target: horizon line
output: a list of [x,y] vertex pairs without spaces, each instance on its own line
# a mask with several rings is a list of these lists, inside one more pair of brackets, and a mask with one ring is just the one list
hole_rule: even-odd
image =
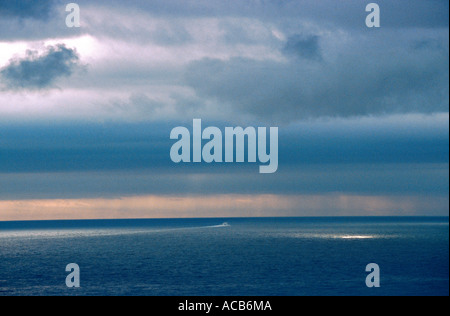
[[348,216],[344,215],[328,216],[330,215],[324,216],[319,215],[317,216],[254,216],[246,217],[248,216],[220,217],[166,217],[157,218],[159,217],[149,218],[104,218],[82,219],[54,219],[32,220],[0,220],[0,223],[11,223],[34,222],[64,222],[77,221],[81,222],[92,221],[105,221],[150,220],[187,220],[210,219],[288,219],[307,218],[311,219],[322,218],[445,218],[450,219],[450,214],[448,215],[365,215],[358,216],[360,215]]

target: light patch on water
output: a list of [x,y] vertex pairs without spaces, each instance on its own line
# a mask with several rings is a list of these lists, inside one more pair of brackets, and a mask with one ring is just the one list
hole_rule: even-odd
[[359,240],[380,239],[389,239],[394,238],[397,236],[389,235],[371,235],[349,234],[324,234],[302,233],[292,233],[290,234],[283,234],[282,237],[294,238],[311,239],[334,239],[355,240]]
[[329,239],[344,239],[349,240],[356,239],[354,240],[365,239],[372,239],[385,238],[388,236],[376,235],[361,235],[343,234],[313,234],[308,237],[316,238]]
[[377,236],[369,236],[365,235],[367,236],[361,235],[346,235],[344,236],[336,236],[336,238],[347,239],[370,239],[377,238]]
[[[81,230],[73,229],[66,229],[64,230],[28,230],[14,231],[0,232],[0,239],[5,238],[14,238],[33,239],[46,238],[44,239],[63,238],[93,237],[106,236],[126,235],[144,233],[145,231],[130,230],[116,229],[91,229],[79,229]],[[152,232],[150,230],[146,232]]]
[[120,228],[108,229],[68,229],[58,230],[54,229],[44,230],[29,230],[7,231],[0,232],[0,239],[15,238],[34,239],[74,238],[115,236],[130,235],[135,235],[155,233],[162,233],[174,231],[178,231],[213,228],[223,228],[231,226],[226,223],[222,224],[213,226],[186,227],[174,228],[167,228],[127,229]]
[[217,228],[228,227],[231,225],[226,222],[223,223],[219,225],[209,226],[207,227],[213,228]]

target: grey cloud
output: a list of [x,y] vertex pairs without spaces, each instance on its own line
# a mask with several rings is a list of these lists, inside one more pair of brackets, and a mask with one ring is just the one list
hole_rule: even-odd
[[156,99],[148,96],[148,94],[140,92],[134,92],[129,97],[122,99],[112,99],[107,103],[102,106],[102,109],[107,116],[118,117],[125,121],[135,121],[139,122],[146,121],[155,121],[169,119],[173,119],[174,115],[179,118],[188,117],[198,117],[205,113],[206,111],[200,100],[175,92],[168,94],[168,99],[164,100]]
[[[280,167],[277,173],[265,176],[259,174],[257,164],[174,164],[169,155],[173,141],[169,139],[170,130],[176,126],[185,126],[191,129],[192,119],[188,118],[182,122],[148,123],[104,123],[38,124],[0,124],[0,199],[83,198],[130,196],[150,194],[199,195],[220,194],[317,194],[341,192],[352,194],[377,195],[415,195],[448,197],[448,141],[448,116],[417,118],[410,121],[401,116],[391,121],[363,121],[303,123],[289,127],[280,128]],[[233,126],[231,122],[219,124],[205,120],[202,126]],[[144,95],[135,95],[133,99],[148,101]]]
[[42,89],[51,87],[57,78],[70,76],[78,65],[79,57],[76,50],[70,49],[63,45],[49,46],[45,53],[40,56],[37,51],[27,51],[27,56],[22,59],[12,59],[8,65],[0,70],[0,74],[8,87],[12,89]]
[[377,195],[415,195],[448,197],[448,164],[421,164],[351,165],[336,164],[284,169],[274,174],[262,177],[256,170],[243,169],[229,170],[213,173],[201,173],[183,172],[175,167],[179,172],[169,172],[162,170],[144,170],[134,171],[39,173],[0,174],[0,200],[20,199],[77,198],[119,197],[152,194],[175,195],[246,194],[283,194],[287,195],[304,194],[324,194],[340,192],[350,194]]
[[55,2],[54,0],[0,0],[0,16],[3,17],[33,18],[34,19],[48,19],[53,9],[53,6]]
[[289,38],[284,48],[284,52],[289,55],[292,55],[312,60],[321,60],[322,58],[320,47],[320,37],[316,35],[305,36],[303,35],[294,35]]
[[418,40],[417,41],[413,43],[412,47],[417,50],[432,50],[441,51],[445,53],[446,49],[445,44],[438,40],[439,39],[429,38],[426,38]]
[[[64,5],[68,3],[60,0],[0,0],[0,39],[38,39],[61,36],[73,36],[88,33],[99,37],[103,35],[115,37],[121,37],[131,40],[139,40],[143,38],[141,30],[129,30],[126,26],[122,27],[116,25],[110,20],[116,15],[133,15],[138,11],[143,14],[147,14],[149,19],[156,17],[171,21],[181,18],[238,18],[247,17],[262,21],[267,25],[277,25],[289,34],[293,25],[306,22],[322,26],[331,29],[344,29],[360,32],[368,32],[364,22],[366,17],[365,6],[369,3],[364,0],[348,0],[337,5],[335,0],[268,1],[218,0],[175,0],[171,1],[163,0],[136,0],[132,1],[112,0],[77,0],[82,9],[82,20],[86,19],[90,11],[94,12],[92,28],[68,29],[64,23],[65,14]],[[445,0],[411,0],[407,2],[399,0],[378,0],[382,13],[382,27],[399,29],[408,28],[448,28],[449,20],[449,2]],[[163,43],[175,43],[190,40],[187,33],[175,34],[170,30],[156,35],[155,39]],[[33,18],[33,23],[16,23],[22,18]],[[239,38],[241,34],[231,35],[232,40]],[[108,16],[102,17],[101,10],[105,10]],[[104,25],[99,25],[94,21],[101,21]],[[47,23],[41,23],[44,19]]]
[[[268,26],[275,26],[287,34],[295,34],[301,26],[307,25],[333,31],[343,29],[356,33],[360,32],[364,33],[368,32],[365,22],[367,1],[361,0],[351,0],[336,5],[336,0],[268,1],[253,1],[231,0],[226,2],[211,0],[202,0],[188,1],[184,0],[166,1],[147,1],[143,0],[128,2],[124,5],[124,1],[99,1],[94,4],[82,0],[80,4],[88,13],[91,8],[98,12],[98,8],[103,8],[109,12],[117,12],[103,19],[93,15],[87,15],[91,27],[88,32],[99,37],[103,36],[118,37],[128,40],[143,41],[151,40],[164,45],[182,44],[191,40],[189,33],[180,22],[184,19],[216,18],[222,20],[220,26],[223,30],[223,39],[225,43],[232,44],[241,43],[250,44],[254,41],[251,29],[239,24],[228,22],[247,19],[258,21]],[[405,2],[392,0],[386,1],[378,1],[382,10],[383,29],[448,28],[448,1],[408,1],[408,10],[404,8]],[[149,20],[156,18],[170,22],[171,27],[151,32],[139,27],[130,29],[130,24],[124,23],[120,16],[132,16],[137,8],[142,15],[148,15]],[[303,45],[316,45],[316,37],[307,38],[292,38],[292,43],[305,41]]]
[[[397,33],[350,40],[347,45],[336,48],[330,39],[324,39],[324,49],[321,63],[311,62],[313,58],[319,58],[318,37],[311,37],[300,41],[296,38],[289,40],[284,50],[288,49],[302,58],[291,58],[288,62],[258,61],[246,58],[233,58],[229,60],[205,59],[191,63],[186,73],[186,84],[192,87],[199,97],[241,114],[252,115],[257,118],[277,121],[289,121],[311,117],[320,117],[378,115],[393,113],[421,113],[448,112],[449,85],[448,66],[448,42],[441,38],[439,42],[443,49],[415,49],[412,41],[395,39],[402,34]],[[386,46],[385,41],[389,41],[391,46]]]
[[168,25],[164,28],[159,29],[158,32],[154,32],[151,37],[157,44],[170,46],[171,45],[177,45],[184,44],[192,40],[191,36],[184,26],[174,23],[169,27]]
[[160,110],[164,107],[164,103],[151,99],[146,95],[142,93],[133,93],[126,102],[118,100],[113,101],[107,108],[110,112],[122,115],[123,117],[128,116],[132,117],[134,115],[142,115],[146,117],[150,117],[156,114]]
[[[187,115],[183,121],[174,121],[147,123],[71,123],[47,125],[43,124],[11,124],[5,123],[0,125],[0,173],[49,172],[128,170],[178,171],[182,173],[228,171],[236,169],[236,165],[229,164],[217,165],[200,164],[196,165],[174,165],[170,159],[170,149],[174,142],[169,137],[172,127],[183,126],[192,129],[192,116]],[[435,164],[448,163],[449,151],[449,139],[448,114],[409,119],[401,117],[386,121],[379,119],[373,121],[355,119],[344,122],[334,121],[328,123],[318,122],[295,124],[291,126],[280,127],[279,157],[280,169],[309,165],[346,164]],[[216,125],[223,130],[225,126],[237,126],[233,123],[202,120],[203,127]],[[256,164],[242,164],[242,168],[258,174]],[[131,97],[145,103],[150,102],[143,94]]]
[[[287,18],[304,19],[341,27],[347,27],[365,29],[365,7],[369,2],[365,0],[348,0],[337,3],[336,0],[302,0],[280,1],[274,0],[254,1],[232,0],[227,1],[217,0],[154,0],[150,1],[146,0],[125,1],[119,0],[98,0],[95,4],[118,8],[127,8],[131,6],[158,16],[168,16],[213,17],[226,16],[263,18],[267,20],[283,20]],[[375,1],[381,6],[383,27],[448,27],[449,19],[448,12],[450,3],[446,0],[411,0],[406,3],[402,0],[380,0]],[[92,3],[88,0],[79,0],[80,5]]]

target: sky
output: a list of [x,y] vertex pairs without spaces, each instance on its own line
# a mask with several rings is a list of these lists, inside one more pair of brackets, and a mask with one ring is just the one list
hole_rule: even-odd
[[[303,0],[185,0],[75,1],[81,8],[81,28],[69,28],[65,25],[67,0],[0,0],[0,221],[25,220],[117,218],[296,216],[449,216],[449,2],[445,0],[377,0],[381,13],[381,28],[368,28],[365,23],[367,1]],[[170,131],[179,125],[192,129],[193,119],[202,119],[203,127],[279,127],[279,168],[275,174],[259,174],[259,164],[174,164],[170,158]]]

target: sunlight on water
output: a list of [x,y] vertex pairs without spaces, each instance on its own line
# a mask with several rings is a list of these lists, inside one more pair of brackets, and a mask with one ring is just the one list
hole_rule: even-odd
[[371,236],[355,235],[347,235],[345,236],[337,236],[334,238],[349,239],[368,239],[379,238],[379,236]]
[[121,229],[100,230],[92,230],[84,229],[76,230],[34,230],[14,231],[0,232],[0,239],[7,238],[21,238],[28,239],[51,238],[68,238],[87,237],[106,236],[110,236],[123,235],[144,233],[152,231],[120,230]]
[[186,227],[176,228],[163,228],[125,229],[121,228],[107,229],[74,229],[56,230],[52,229],[48,230],[28,230],[0,231],[0,239],[16,238],[31,239],[38,239],[42,238],[46,239],[61,238],[73,238],[96,237],[118,236],[125,235],[138,235],[154,233],[161,233],[173,231],[215,228],[223,228],[231,226],[225,222],[223,224],[211,226]]
[[380,239],[390,239],[398,237],[394,235],[370,235],[348,234],[323,234],[301,233],[293,233],[291,234],[283,234],[282,237],[294,238],[313,239],[334,239],[355,240],[359,240]]
[[333,239],[345,239],[349,240],[356,239],[354,240],[363,239],[372,239],[389,238],[393,236],[372,235],[361,235],[341,234],[321,234],[319,235],[311,235],[310,237],[314,238]]

